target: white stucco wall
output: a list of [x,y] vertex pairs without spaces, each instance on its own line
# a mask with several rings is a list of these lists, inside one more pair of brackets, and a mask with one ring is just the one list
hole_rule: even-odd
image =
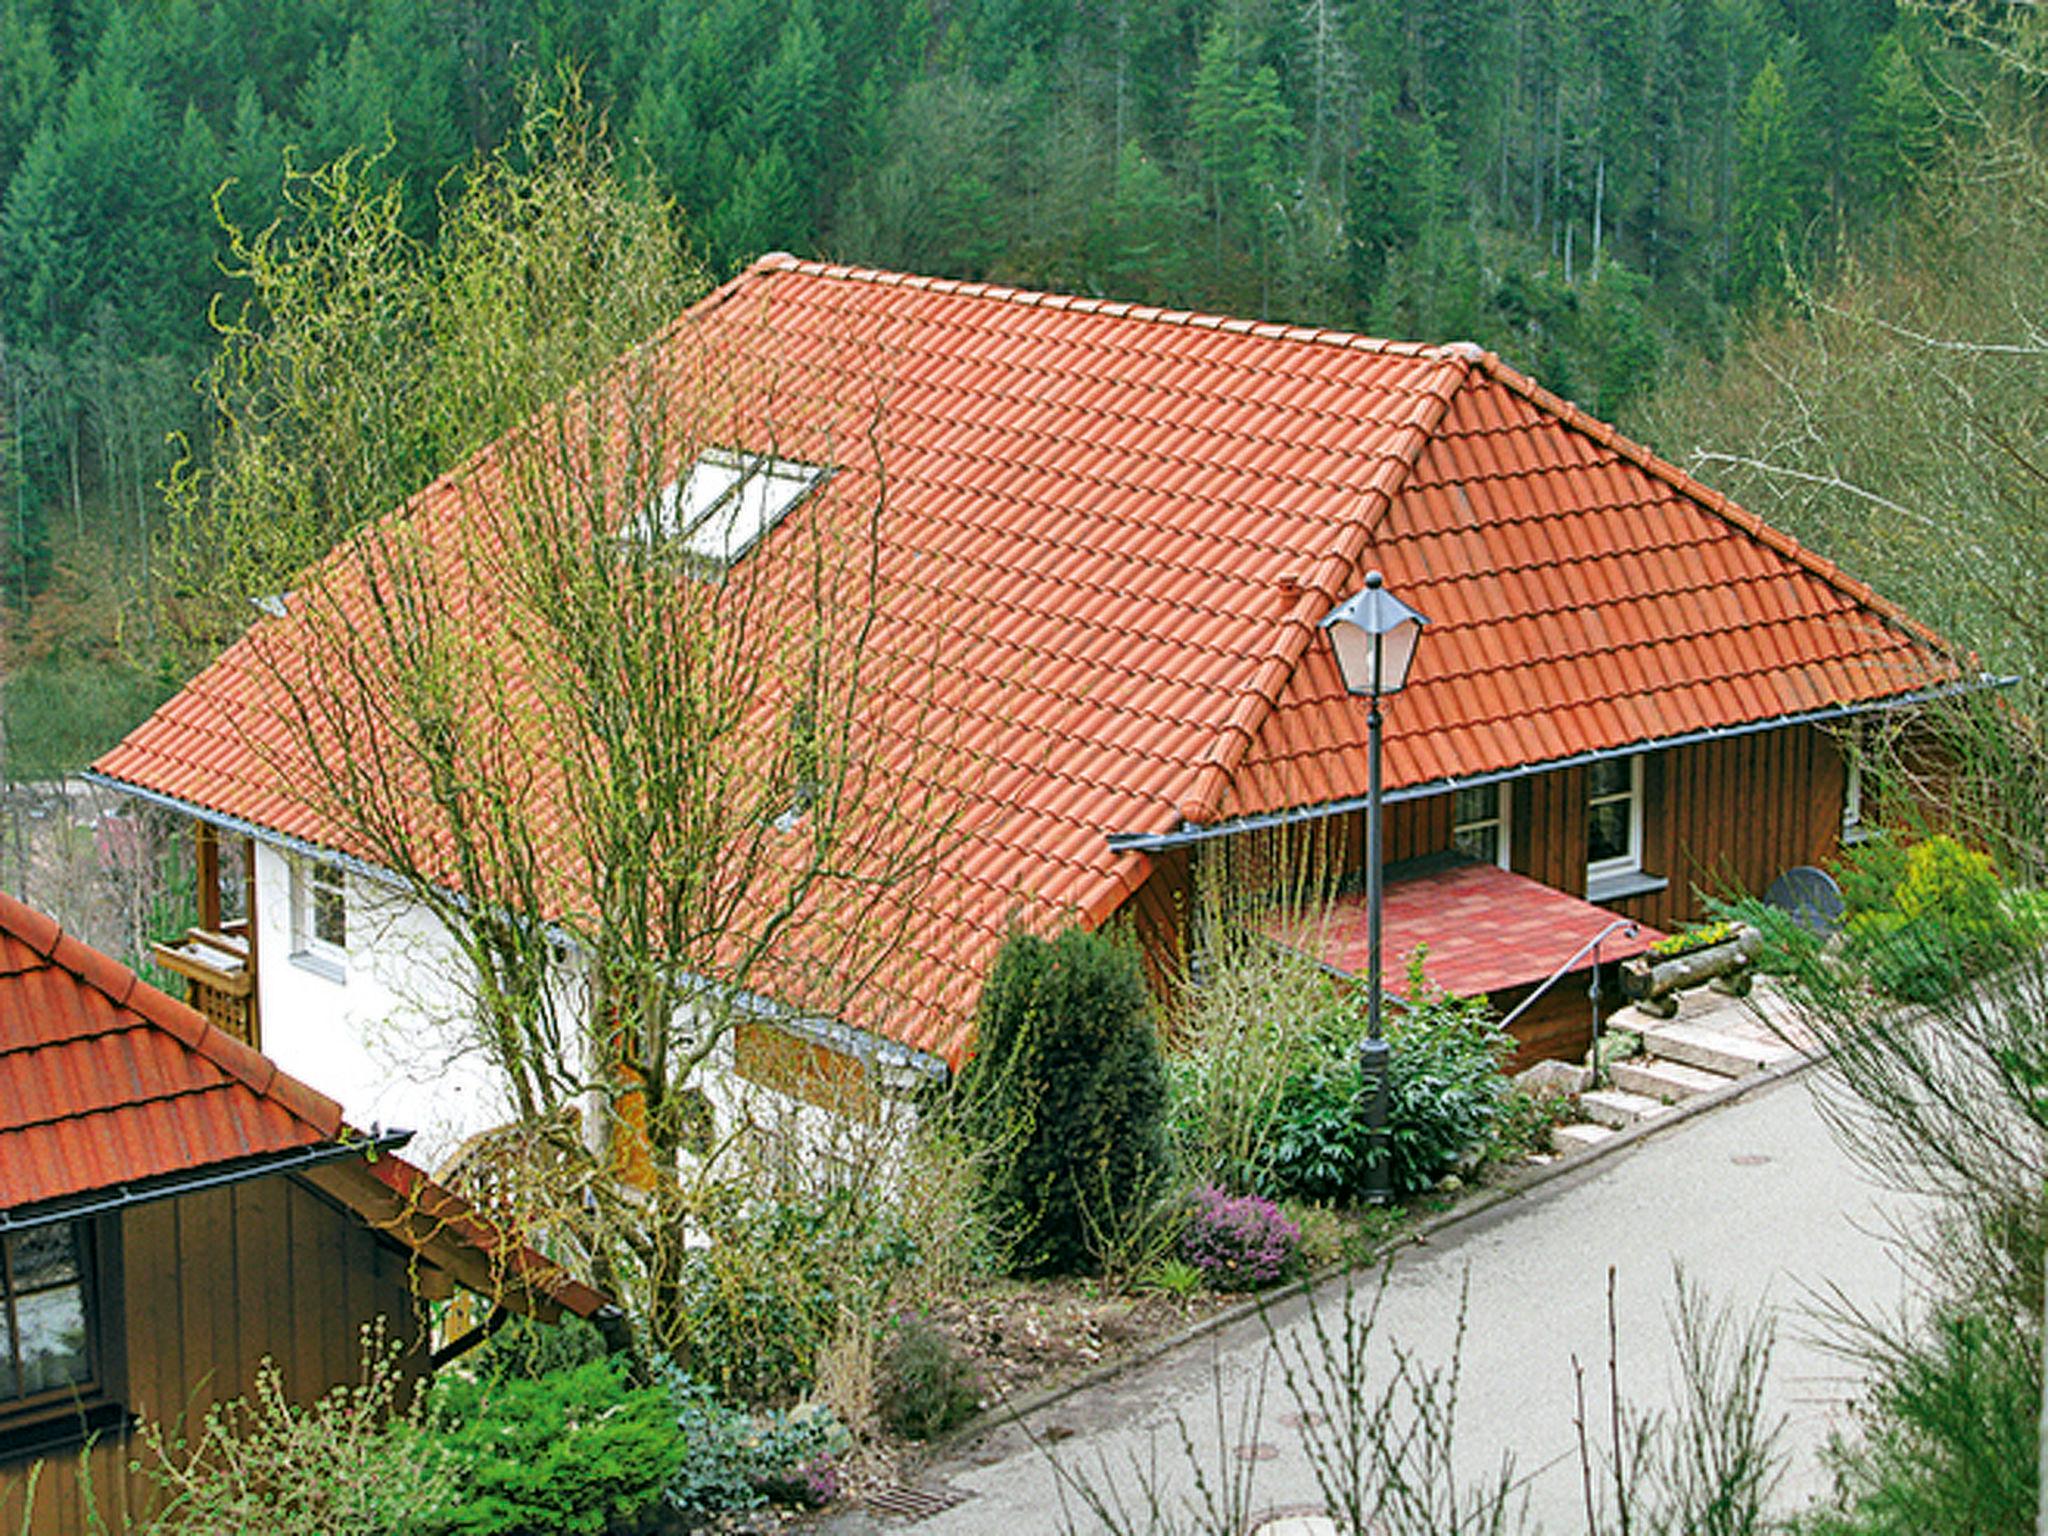
[[295,958],[289,855],[271,845],[257,844],[255,910],[258,923],[258,980],[263,1048],[283,1069],[340,1102],[350,1123],[365,1129],[374,1124],[416,1132],[407,1157],[431,1169],[466,1137],[511,1119],[508,1101],[486,1061],[465,1046],[461,1027],[463,966],[447,935],[430,916],[377,883],[353,873],[347,878],[349,957],[341,979]]
[[[412,1130],[409,1158],[432,1170],[470,1136],[508,1123],[514,1114],[496,1071],[467,1038],[466,964],[445,931],[429,914],[386,884],[353,872],[347,876],[348,962],[341,972],[295,953],[291,855],[271,844],[257,843],[254,910],[259,923],[257,961],[263,1049],[286,1071],[339,1101],[350,1124]],[[732,1042],[724,1040],[698,1075],[723,1137],[744,1125],[769,1136],[832,1183],[837,1168],[873,1172],[871,1147],[878,1136],[896,1143],[914,1116],[906,1096],[919,1078],[912,1070],[869,1063],[883,1089],[881,1125],[854,1123],[740,1077],[732,1071]],[[574,1013],[575,976],[563,972],[564,1017]]]

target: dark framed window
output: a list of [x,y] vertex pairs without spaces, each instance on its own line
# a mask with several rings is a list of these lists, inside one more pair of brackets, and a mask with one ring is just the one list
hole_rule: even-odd
[[1510,785],[1504,781],[1497,784],[1457,790],[1454,794],[1452,840],[1455,849],[1470,858],[1504,868],[1510,868]]
[[94,1394],[99,1384],[92,1232],[84,1222],[64,1222],[0,1236],[0,1422],[51,1405],[66,1405]]

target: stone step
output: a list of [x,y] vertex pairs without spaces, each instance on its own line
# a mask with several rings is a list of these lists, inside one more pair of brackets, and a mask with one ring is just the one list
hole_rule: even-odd
[[1747,1076],[1800,1055],[1791,1047],[1676,1021],[1652,1025],[1643,1032],[1644,1051],[1652,1057],[1661,1057],[1731,1078]]
[[1677,1061],[1654,1057],[1645,1057],[1636,1060],[1617,1063],[1611,1068],[1610,1076],[1616,1087],[1668,1103],[1675,1102],[1723,1087],[1733,1079],[1722,1074],[1705,1070]]
[[1598,1145],[1616,1134],[1614,1130],[1606,1126],[1589,1123],[1574,1123],[1554,1127],[1550,1133],[1551,1149],[1561,1155],[1569,1155]]
[[1623,1129],[1639,1121],[1665,1112],[1668,1106],[1659,1099],[1618,1088],[1609,1088],[1589,1091],[1580,1095],[1579,1104],[1584,1113],[1595,1122],[1616,1130]]

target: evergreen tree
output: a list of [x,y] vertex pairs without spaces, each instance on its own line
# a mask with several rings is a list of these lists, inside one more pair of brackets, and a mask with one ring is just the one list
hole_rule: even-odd
[[1012,1265],[1023,1274],[1086,1273],[1099,1235],[1114,1230],[1157,1197],[1165,1162],[1165,1077],[1146,984],[1134,951],[1101,934],[1070,927],[1050,942],[1019,932],[1000,951],[983,990],[975,1050],[959,1081],[969,1130],[984,1155],[982,1178],[998,1231],[1013,1244]]
[[62,79],[55,54],[51,47],[49,22],[29,0],[0,0],[0,102],[0,191],[5,189],[32,135],[61,99]]
[[1811,144],[1779,59],[1772,58],[1760,69],[1745,98],[1738,126],[1738,156],[1733,220],[1735,249],[1732,277],[1737,296],[1768,295],[1783,291],[1787,263],[1793,260],[1806,209],[1806,175],[1810,162]]

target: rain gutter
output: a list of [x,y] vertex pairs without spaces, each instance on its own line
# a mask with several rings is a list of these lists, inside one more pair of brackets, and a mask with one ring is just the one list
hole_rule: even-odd
[[414,1134],[411,1130],[375,1131],[369,1136],[259,1156],[226,1168],[216,1167],[114,1186],[111,1192],[58,1200],[23,1211],[0,1211],[0,1236],[49,1225],[126,1210],[133,1207],[278,1174],[297,1172],[348,1158],[394,1151],[410,1142]]
[[[1875,701],[1827,707],[1733,726],[1715,727],[1478,774],[1447,777],[1383,792],[1381,804],[1394,804],[1462,789],[1483,787],[1565,769],[1708,742],[1725,740],[1802,725],[1827,723],[2017,684],[2018,676],[1986,675]],[[1255,832],[1280,829],[1368,810],[1369,797],[1357,796],[1313,806],[1266,813],[1212,824],[1189,824],[1164,833],[1111,833],[1105,838],[1112,852],[1158,852]]]

